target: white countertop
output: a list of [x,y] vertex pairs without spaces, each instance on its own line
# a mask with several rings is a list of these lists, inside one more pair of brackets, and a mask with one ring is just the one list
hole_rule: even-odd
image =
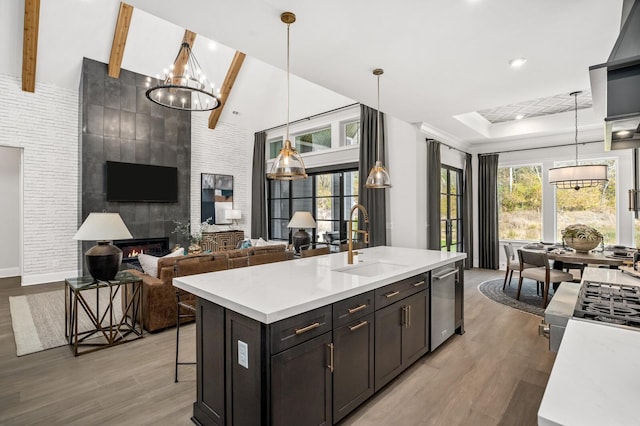
[[640,425],[640,414],[635,406],[640,400],[640,331],[607,325],[599,322],[586,321],[571,319],[568,324],[544,394],[538,414],[538,425],[578,425],[582,426],[595,425]]
[[[271,323],[363,293],[383,286],[466,258],[466,254],[383,246],[364,249],[359,249],[358,264],[348,265],[346,252],[306,258],[182,277],[173,279],[173,285],[190,293],[266,324]],[[353,269],[375,263],[391,264],[396,266],[382,265],[391,270],[374,276],[363,276],[337,271],[342,268]]]
[[[633,408],[640,399],[640,330],[632,328],[613,326],[601,322],[569,319],[538,413],[538,424],[542,426],[553,425],[625,425],[640,424],[640,414]],[[585,268],[582,280],[639,286],[640,280],[618,270],[599,268]]]

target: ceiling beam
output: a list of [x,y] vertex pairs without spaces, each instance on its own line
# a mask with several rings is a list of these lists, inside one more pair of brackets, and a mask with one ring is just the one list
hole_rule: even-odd
[[212,111],[210,115],[208,125],[209,129],[215,129],[216,126],[236,79],[246,55],[242,52],[236,51],[222,86],[220,94],[220,106]]
[[22,91],[35,92],[35,84],[37,56],[38,38],[39,22],[40,0],[25,0],[23,44],[22,79]]
[[114,33],[108,68],[108,76],[115,78],[119,78],[121,67],[130,25],[134,7],[121,1]]
[[[183,73],[182,71],[188,60],[188,52],[185,50],[180,50],[179,55],[176,59],[174,66],[174,75],[182,75]],[[188,30],[185,30],[182,43],[188,43],[190,49],[193,49],[193,45],[197,34]]]

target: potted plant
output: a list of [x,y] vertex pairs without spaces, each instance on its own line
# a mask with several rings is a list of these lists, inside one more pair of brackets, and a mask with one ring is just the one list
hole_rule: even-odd
[[600,232],[593,228],[583,224],[573,224],[575,225],[570,225],[561,231],[563,240],[565,244],[572,248],[577,252],[581,252],[586,253],[598,246],[603,241],[603,236]]
[[190,221],[184,222],[177,221],[173,221],[177,227],[171,232],[188,239],[190,243],[188,250],[189,254],[199,253],[201,251],[202,233],[209,227],[208,220],[212,218],[208,218],[205,222],[200,223],[197,230],[192,230],[191,227]]

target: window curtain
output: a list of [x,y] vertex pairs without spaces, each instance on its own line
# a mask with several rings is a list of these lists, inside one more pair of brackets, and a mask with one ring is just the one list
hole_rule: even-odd
[[[365,207],[369,215],[369,221],[368,228],[370,241],[369,247],[386,245],[386,194],[384,189],[367,189],[365,185],[370,169],[374,166],[375,162],[378,157],[376,148],[377,144],[377,110],[361,104],[360,109],[361,114],[360,139],[359,174],[359,203]],[[385,145],[384,114],[380,112],[380,126],[381,130],[380,141],[380,152],[379,157],[386,166],[385,155]],[[363,218],[361,216],[358,223],[364,224]]]
[[441,157],[441,146],[440,142],[431,139],[427,139],[427,248],[434,250],[441,250],[440,231],[441,220],[440,213]]
[[473,241],[473,208],[472,185],[472,155],[467,153],[465,160],[465,164],[463,180],[462,207],[462,218],[463,240],[464,250],[467,254],[464,264],[465,269],[471,269],[473,266],[473,250],[474,246]]
[[266,147],[266,132],[256,132],[254,138],[253,166],[252,185],[252,204],[251,227],[251,238],[262,238],[266,240],[268,238],[267,225],[266,196],[265,197],[266,183],[265,157]]
[[479,155],[479,170],[478,174],[479,178],[478,186],[479,222],[479,267],[489,269],[499,269],[499,263],[498,213],[497,192],[498,154]]

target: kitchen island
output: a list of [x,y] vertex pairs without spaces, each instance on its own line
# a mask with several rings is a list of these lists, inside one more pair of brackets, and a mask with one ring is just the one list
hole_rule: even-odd
[[[201,424],[333,424],[341,419],[430,350],[432,337],[447,337],[454,331],[464,333],[462,297],[462,261],[467,254],[392,247],[376,247],[359,251],[358,263],[347,265],[347,252],[250,267],[176,278],[173,285],[197,296],[197,400],[194,404],[194,422]],[[438,330],[431,336],[432,315],[438,324],[443,315],[449,317],[451,325]],[[431,296],[431,281],[446,289],[449,282],[452,292]]]

